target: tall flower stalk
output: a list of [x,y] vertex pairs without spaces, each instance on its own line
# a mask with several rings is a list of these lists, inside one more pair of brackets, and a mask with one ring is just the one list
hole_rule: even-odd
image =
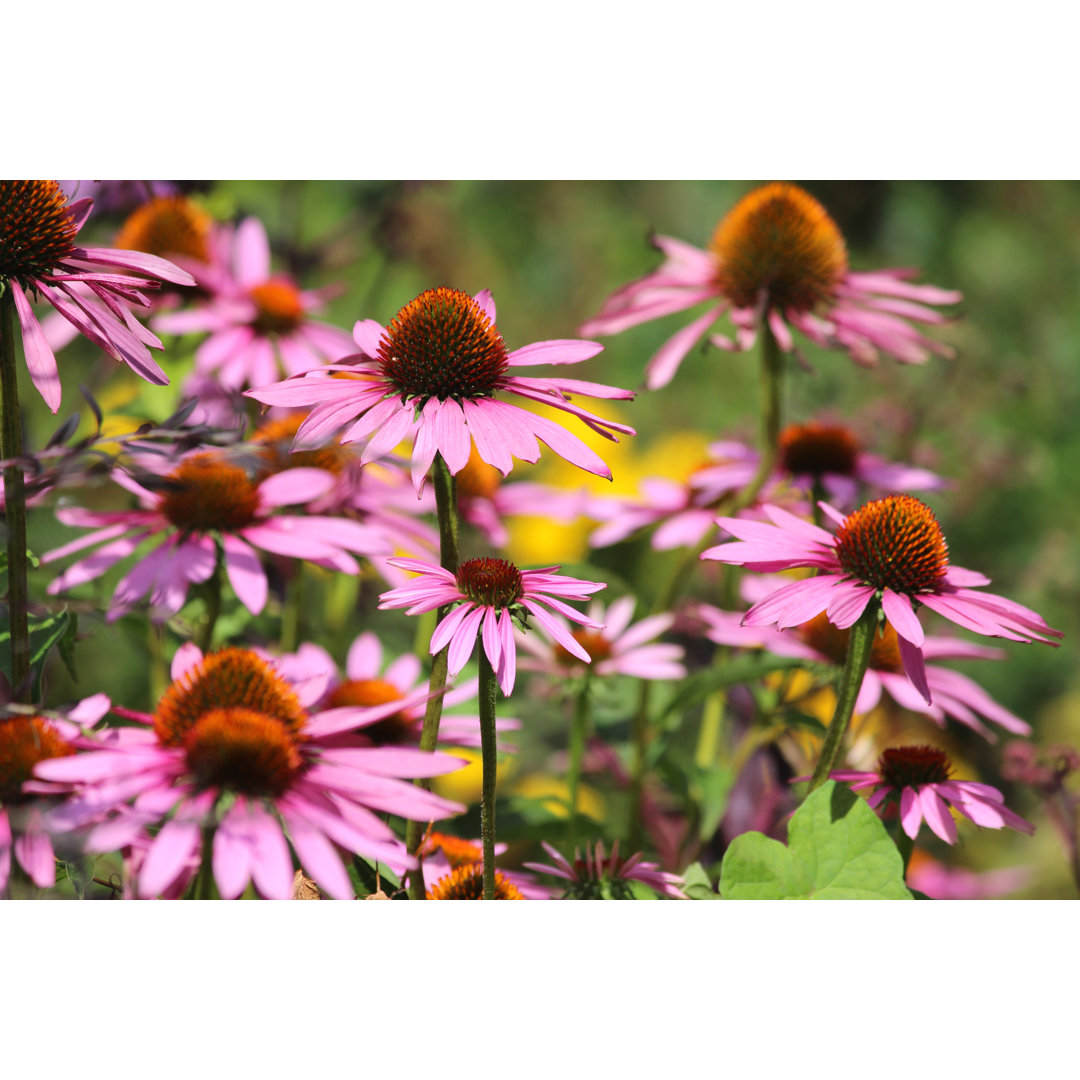
[[17,699],[27,699],[29,692],[28,580],[25,489],[22,469],[15,461],[22,456],[23,445],[18,393],[13,323],[14,315],[14,296],[10,287],[0,280],[0,404],[2,408],[2,426],[0,430],[0,455],[8,463],[3,475],[7,545],[8,614],[10,637],[12,687]]
[[[433,484],[435,491],[440,543],[440,566],[451,573],[457,572],[460,525],[456,481],[441,454],[437,454],[433,464]],[[429,687],[431,695],[426,706],[419,746],[422,751],[432,752],[436,749],[443,706],[443,693],[447,681],[449,642],[435,654],[432,664]],[[425,823],[409,820],[406,831],[406,848],[420,859],[419,851],[424,837]],[[410,899],[421,900],[426,898],[423,874],[419,873],[410,878],[409,891]],[[445,605],[438,610],[439,622],[449,613],[449,606]],[[430,788],[430,780],[419,778],[416,784]],[[485,860],[485,889],[486,885],[487,864]],[[494,708],[492,703],[492,724],[494,721]],[[482,686],[481,701],[485,700]],[[481,712],[482,733],[484,720]]]

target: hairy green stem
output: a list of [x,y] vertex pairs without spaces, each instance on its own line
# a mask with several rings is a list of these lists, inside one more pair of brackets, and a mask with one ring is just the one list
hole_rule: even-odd
[[[436,454],[433,465],[432,476],[434,484],[440,541],[440,565],[452,573],[457,572],[460,529],[456,482],[441,454]],[[443,692],[447,682],[448,649],[446,645],[433,659],[429,687],[432,695],[427,702],[419,745],[420,750],[432,752],[436,749],[443,705]],[[406,846],[408,851],[417,856],[424,837],[425,823],[409,820],[406,827]],[[415,900],[426,899],[422,869],[409,875],[409,898]],[[442,607],[438,610],[437,625],[449,612],[449,607]],[[430,781],[422,778],[415,781],[417,785],[430,790]]]
[[851,628],[844,667],[841,674],[837,691],[837,702],[834,714],[826,735],[820,756],[810,781],[808,793],[813,791],[825,783],[840,754],[841,748],[868,665],[878,620],[879,600],[872,599],[860,618]]
[[494,670],[482,646],[479,650],[479,708],[481,735],[482,773],[481,816],[481,831],[483,854],[483,900],[495,900],[495,807],[497,772],[496,703],[498,687]]
[[587,673],[577,697],[571,723],[569,747],[569,761],[567,779],[569,813],[568,842],[572,851],[577,841],[577,818],[578,794],[591,712],[590,679]]
[[[5,468],[3,477],[5,502],[4,513],[7,536],[7,569],[12,685],[15,699],[29,703],[30,685],[30,652],[28,628],[28,572],[24,473],[18,465],[12,464]],[[23,451],[22,425],[19,407],[14,332],[14,297],[9,283],[0,295],[0,403],[2,407],[2,423],[0,427],[0,455],[6,460],[21,458]]]

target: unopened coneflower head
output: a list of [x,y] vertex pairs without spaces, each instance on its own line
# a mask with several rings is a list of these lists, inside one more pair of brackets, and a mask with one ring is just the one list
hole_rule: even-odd
[[745,195],[720,222],[706,251],[669,237],[655,236],[652,243],[667,257],[663,266],[615,292],[579,332],[590,335],[611,335],[645,322],[709,302],[709,309],[669,339],[651,359],[646,370],[646,385],[653,389],[667,385],[688,353],[726,311],[736,329],[733,337],[714,334],[709,338],[716,347],[740,351],[750,348],[765,324],[785,353],[795,351],[793,328],[819,346],[846,351],[859,365],[873,365],[881,353],[906,363],[922,363],[933,353],[950,356],[953,350],[923,335],[912,323],[939,324],[947,320],[934,306],[959,302],[961,293],[910,283],[913,271],[892,269],[865,273],[851,272],[844,240],[834,221],[814,197],[792,183],[770,183]]
[[599,840],[594,847],[586,846],[584,858],[576,850],[573,862],[565,858],[557,849],[545,842],[541,844],[555,865],[524,863],[526,867],[536,872],[550,874],[567,881],[562,899],[596,900],[601,899],[627,900],[635,898],[629,883],[636,881],[643,883],[662,897],[670,899],[689,899],[682,890],[683,879],[675,874],[659,870],[655,863],[645,862],[639,852],[623,860],[618,853],[618,840],[613,844],[610,857],[605,856],[603,843]]
[[749,626],[776,624],[780,628],[798,626],[823,611],[834,625],[844,630],[854,625],[873,598],[879,599],[886,621],[895,629],[905,673],[929,705],[932,699],[926,676],[923,653],[924,632],[914,611],[921,604],[963,627],[982,634],[1024,642],[1040,641],[1055,646],[1062,633],[1049,627],[1037,613],[1010,600],[975,588],[990,583],[984,575],[950,564],[945,537],[931,509],[911,495],[892,495],[870,501],[846,517],[824,502],[820,507],[838,527],[835,535],[772,505],[762,507],[769,523],[724,517],[716,522],[738,540],[707,549],[701,556],[771,574],[802,566],[818,569],[817,576],[784,585],[749,609],[743,620]]
[[206,264],[210,259],[210,242],[213,219],[207,212],[186,196],[173,194],[155,197],[135,209],[124,222],[115,238],[115,246],[121,249],[142,251],[165,258],[179,257]]
[[982,783],[952,779],[953,765],[946,754],[938,748],[921,745],[889,748],[880,755],[877,772],[833,771],[830,775],[835,779],[849,782],[854,790],[872,788],[869,803],[875,809],[891,798],[898,800],[901,825],[905,833],[912,839],[916,838],[923,819],[939,838],[949,844],[955,843],[958,831],[949,807],[979,826],[998,829],[1006,826],[1030,835],[1035,827],[1005,806],[1003,796],[997,789]]
[[[608,467],[583,441],[553,421],[503,399],[505,393],[546,404],[579,418],[591,430],[617,442],[615,433],[634,434],[633,429],[597,416],[570,402],[571,394],[613,399],[630,399],[634,393],[597,383],[554,377],[529,377],[512,373],[513,368],[538,364],[571,364],[586,360],[603,350],[596,342],[573,340],[542,341],[510,352],[495,322],[495,304],[488,289],[474,296],[457,289],[441,287],[426,290],[403,307],[386,327],[370,319],[357,322],[353,337],[361,353],[328,368],[247,392],[264,404],[313,407],[299,431],[300,440],[317,441],[347,425],[342,442],[364,441],[365,462],[386,454],[409,436],[413,439],[412,472],[418,495],[437,452],[455,476],[466,468],[474,445],[481,459],[507,475],[515,457],[534,463],[541,456],[537,439],[579,468],[609,478]],[[358,379],[323,379],[327,371],[363,376]]]
[[187,272],[156,255],[116,248],[88,248],[80,245],[77,237],[91,210],[90,198],[69,202],[56,180],[0,181],[0,287],[11,292],[20,327],[27,364],[34,385],[54,413],[61,401],[61,386],[55,355],[31,306],[29,298],[44,299],[83,336],[152,384],[167,385],[168,378],[151,356],[147,347],[162,348],[161,342],[135,319],[127,305],[149,306],[147,293],[157,289],[163,281],[192,286],[195,281]]
[[[177,652],[172,669],[173,680],[153,715],[123,711],[136,725],[117,729],[99,744],[84,742],[75,756],[38,763],[35,776],[74,787],[72,797],[49,816],[55,828],[89,829],[88,849],[102,851],[137,845],[146,850],[137,875],[139,896],[157,896],[169,890],[195,859],[210,860],[220,894],[227,899],[238,897],[252,880],[261,896],[284,899],[291,895],[294,870],[290,847],[310,876],[333,898],[352,899],[353,892],[338,849],[403,866],[413,864],[394,832],[376,815],[395,814],[429,821],[463,809],[408,782],[413,778],[438,776],[462,766],[462,760],[408,748],[367,748],[344,736],[384,718],[399,706],[397,701],[372,708],[348,707],[312,711],[311,682],[291,684],[269,661],[249,649],[229,648],[206,655],[190,644]],[[420,691],[400,703],[412,709],[427,695]]]
[[381,595],[379,609],[406,608],[409,615],[430,611],[445,605],[454,607],[437,626],[431,638],[430,650],[433,655],[449,644],[448,672],[456,676],[471,656],[478,632],[504,695],[512,693],[516,671],[516,647],[513,629],[515,618],[523,630],[530,616],[559,644],[587,664],[590,655],[576,642],[559,615],[597,631],[603,626],[565,604],[564,599],[581,600],[606,587],[602,584],[561,576],[556,566],[537,570],[520,570],[514,564],[500,558],[480,557],[461,562],[456,575],[436,565],[413,559],[393,558],[391,564],[419,575],[405,585]]

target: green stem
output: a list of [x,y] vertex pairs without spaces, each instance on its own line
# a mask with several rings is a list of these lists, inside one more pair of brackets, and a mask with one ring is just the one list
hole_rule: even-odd
[[288,653],[294,652],[298,645],[303,589],[303,563],[297,559],[294,573],[286,588],[286,600],[282,614],[280,647],[283,652]]
[[201,651],[205,654],[210,651],[215,625],[220,613],[221,606],[222,570],[222,554],[219,546],[217,551],[215,568],[213,574],[203,585],[206,608],[205,621],[199,635],[198,645]]
[[212,900],[218,898],[215,887],[212,868],[212,853],[214,833],[213,826],[203,829],[202,852],[200,867],[187,892],[186,899],[197,900]]
[[[460,526],[456,482],[441,454],[436,454],[433,465],[432,477],[434,484],[440,541],[440,562],[442,567],[452,573],[457,571]],[[432,695],[427,702],[419,745],[420,750],[432,753],[436,748],[443,705],[443,692],[447,682],[448,649],[446,645],[433,659],[429,687]],[[417,856],[424,837],[426,823],[409,820],[406,826],[406,849]],[[425,893],[422,869],[410,874],[409,898],[413,900],[425,900]],[[450,609],[446,606],[438,609],[437,623],[447,616]],[[430,780],[419,779],[414,783],[430,791]]]
[[481,732],[482,774],[481,817],[481,831],[483,854],[483,900],[495,900],[495,806],[497,771],[496,702],[498,687],[494,670],[482,646],[479,650],[479,709]]
[[903,861],[904,876],[906,877],[910,860],[913,850],[914,842],[913,838],[909,837],[898,820],[895,841]]
[[572,851],[577,843],[577,814],[579,785],[591,713],[590,680],[587,674],[578,695],[571,724],[569,748],[569,764],[567,778],[569,813],[568,842]]
[[[14,699],[29,703],[30,685],[30,653],[28,629],[28,573],[24,473],[18,465],[13,464],[4,469],[5,522],[7,534],[8,615],[11,638],[11,670]],[[14,296],[9,284],[0,295],[0,404],[2,408],[2,423],[0,427],[0,456],[10,461],[23,455],[22,422],[19,408],[14,333]]]
[[819,760],[811,778],[808,793],[824,784],[839,757],[841,748],[868,665],[878,620],[879,601],[872,599],[860,618],[850,630],[845,664],[839,680],[835,712],[826,735]]

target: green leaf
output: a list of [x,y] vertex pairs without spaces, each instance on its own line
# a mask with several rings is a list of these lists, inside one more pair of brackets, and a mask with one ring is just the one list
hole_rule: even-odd
[[904,882],[903,860],[881,821],[865,802],[844,785],[829,781],[809,796],[790,821],[788,846],[755,832],[744,833],[734,840],[725,854],[721,869],[720,894],[726,899],[913,899]]
[[396,875],[383,862],[376,865],[371,859],[356,854],[345,864],[356,895],[361,899],[380,891],[389,895],[401,889],[401,885]]
[[673,697],[661,715],[660,720],[672,712],[683,711],[702,701],[713,692],[738,684],[756,680],[777,671],[809,667],[808,661],[800,658],[765,655],[746,657],[732,662],[713,666],[696,673],[681,681],[678,692]]
[[86,890],[94,876],[96,864],[96,856],[90,855],[66,861],[60,861],[65,873],[72,885],[76,898],[85,899]]
[[[31,693],[33,702],[41,698],[41,680],[43,665],[50,650],[74,632],[75,616],[66,610],[62,612],[28,620],[30,660],[30,668],[33,676]],[[0,613],[0,669],[10,683],[12,679],[10,619],[6,605]],[[70,653],[70,643],[67,647]]]
[[695,862],[683,872],[683,890],[692,900],[717,900],[721,898],[713,888],[707,873],[700,862]]

